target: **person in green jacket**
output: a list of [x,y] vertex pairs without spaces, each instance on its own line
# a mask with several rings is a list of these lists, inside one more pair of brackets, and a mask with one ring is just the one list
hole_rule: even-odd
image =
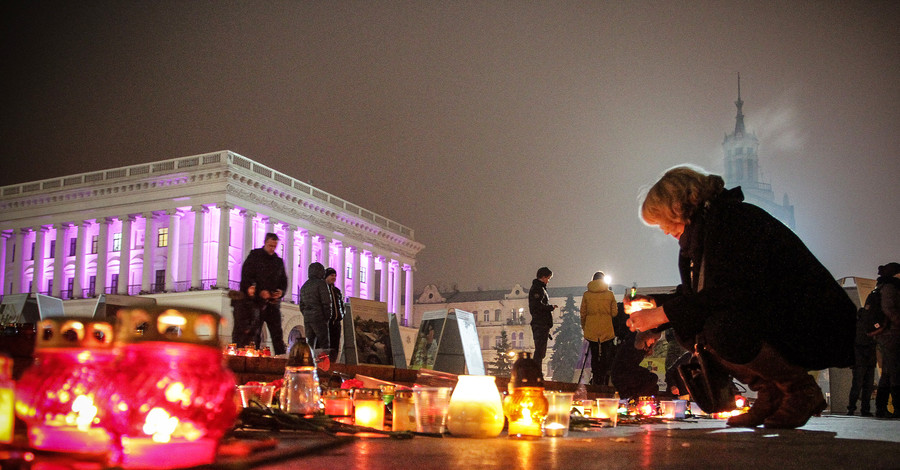
[[587,285],[588,290],[584,292],[580,308],[581,322],[584,338],[588,341],[591,357],[592,385],[607,385],[613,356],[615,335],[612,320],[618,314],[617,303],[614,295],[610,290],[602,271],[598,271],[593,275],[593,279]]

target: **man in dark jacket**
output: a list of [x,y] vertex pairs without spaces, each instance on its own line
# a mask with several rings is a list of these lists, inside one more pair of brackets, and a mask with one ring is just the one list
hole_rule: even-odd
[[308,268],[308,279],[300,288],[300,309],[303,316],[306,336],[308,344],[315,349],[317,354],[324,353],[331,355],[332,351],[328,323],[332,313],[332,303],[330,290],[325,280],[325,266],[318,262],[312,262]]
[[338,358],[342,328],[342,322],[344,314],[343,296],[341,290],[335,285],[337,274],[334,268],[328,267],[325,271],[325,281],[329,288],[331,299],[331,312],[328,323],[331,352],[328,357],[332,363],[336,362]]
[[549,297],[546,287],[553,275],[551,270],[547,267],[541,267],[537,272],[536,277],[533,281],[529,294],[529,309],[531,316],[531,326],[535,347],[533,358],[543,370],[543,360],[546,354],[547,343],[550,336],[550,331],[553,325],[552,311],[558,306],[549,304]]
[[242,265],[240,289],[245,300],[236,302],[234,306],[234,340],[238,347],[246,346],[251,341],[259,345],[262,323],[267,325],[272,342],[275,356],[286,352],[283,336],[280,307],[280,303],[288,283],[283,261],[275,252],[280,238],[274,233],[266,233],[263,247],[251,251]]

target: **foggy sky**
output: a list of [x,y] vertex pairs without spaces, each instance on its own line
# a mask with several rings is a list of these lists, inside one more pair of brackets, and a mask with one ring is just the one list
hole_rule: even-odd
[[723,137],[734,129],[738,71],[748,131],[757,133],[763,180],[772,184],[778,202],[786,192],[795,206],[797,233],[835,276],[874,277],[877,265],[900,260],[898,209],[900,166],[900,1],[539,2],[475,1],[370,2],[268,1],[245,2],[194,1],[88,2],[5,2],[1,8],[3,73],[0,118],[0,186],[229,149],[415,229],[415,239],[427,247],[417,256],[416,293],[427,284],[501,290],[529,282],[544,264],[556,272],[551,286],[583,285],[598,268],[612,275],[615,284],[676,285],[676,241],[639,222],[638,193],[671,166],[689,162],[721,174]]

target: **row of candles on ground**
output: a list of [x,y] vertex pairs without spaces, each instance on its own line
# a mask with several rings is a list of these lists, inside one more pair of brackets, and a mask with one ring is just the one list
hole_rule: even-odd
[[[538,367],[527,352],[521,353],[513,366],[508,394],[502,399],[492,376],[460,376],[456,387],[421,387],[410,389],[397,389],[392,385],[382,385],[380,389],[368,388],[325,389],[320,398],[312,352],[302,339],[291,351],[279,403],[282,411],[306,415],[320,413],[345,423],[382,430],[385,426],[385,409],[391,409],[391,430],[438,434],[448,430],[453,436],[474,437],[494,437],[500,434],[508,421],[508,436],[515,438],[537,438],[543,435],[555,437],[567,435],[573,408],[584,417],[599,419],[611,426],[616,426],[619,414],[644,417],[684,418],[686,402],[682,400],[661,402],[654,397],[646,397],[622,403],[617,397],[573,401],[574,393],[544,390]],[[244,407],[255,402],[262,406],[270,406],[276,386],[271,384],[252,383],[238,387]],[[363,382],[355,380],[345,382],[343,386],[363,387]]]

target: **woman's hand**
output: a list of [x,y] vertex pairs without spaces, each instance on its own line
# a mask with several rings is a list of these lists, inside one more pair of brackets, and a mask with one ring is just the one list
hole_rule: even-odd
[[657,327],[669,321],[662,307],[656,307],[654,308],[635,311],[626,322],[626,324],[631,331],[647,331]]

